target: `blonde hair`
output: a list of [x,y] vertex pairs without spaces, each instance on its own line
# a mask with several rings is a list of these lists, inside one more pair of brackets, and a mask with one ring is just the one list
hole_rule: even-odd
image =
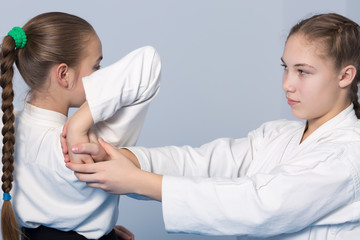
[[[15,48],[15,40],[10,36],[5,36],[1,45],[0,62],[1,75],[0,80],[0,84],[2,88],[2,107],[3,115],[2,119],[3,125],[2,131],[3,139],[3,152],[2,161],[3,165],[2,186],[3,193],[9,193],[12,188],[14,165],[13,167],[14,159],[15,130],[14,125],[15,117],[13,111],[13,100],[14,94],[12,82],[14,71],[13,65],[15,63],[22,77],[31,90],[39,89],[45,84],[50,68],[56,64],[65,63],[70,67],[75,67],[79,65],[81,59],[85,53],[84,49],[92,34],[96,34],[92,26],[85,20],[73,15],[59,12],[49,12],[37,16],[28,21],[23,27],[28,40],[24,48]],[[20,234],[14,212],[10,201],[4,201],[2,209],[1,222],[2,235],[4,240],[18,240]]]

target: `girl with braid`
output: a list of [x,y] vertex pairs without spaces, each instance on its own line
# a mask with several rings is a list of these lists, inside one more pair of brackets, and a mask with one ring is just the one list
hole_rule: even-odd
[[292,28],[286,41],[281,61],[284,68],[282,87],[293,115],[305,122],[283,120],[268,122],[248,134],[247,138],[233,139],[221,138],[197,148],[172,146],[157,148],[132,147],[116,149],[103,141],[99,141],[108,155],[101,151],[93,152],[89,145],[79,144],[70,148],[75,152],[100,154],[112,160],[87,164],[66,163],[68,167],[75,171],[78,178],[87,182],[89,186],[120,194],[137,193],[162,201],[163,215],[166,229],[171,232],[183,232],[210,235],[236,235],[240,239],[313,240],[359,240],[360,232],[360,107],[358,100],[358,84],[360,80],[360,26],[342,15],[332,13],[316,15],[301,21]]
[[[89,23],[78,17],[66,13],[52,12],[38,15],[26,23],[22,28],[14,27],[4,39],[1,48],[1,73],[0,84],[3,89],[2,94],[3,149],[2,160],[3,165],[2,188],[4,193],[1,222],[3,240],[16,240],[21,235],[30,240],[42,240],[129,239],[133,239],[132,233],[120,226],[114,226],[117,220],[119,196],[108,194],[101,190],[87,187],[85,183],[79,181],[72,172],[65,167],[60,141],[60,135],[64,125],[68,121],[68,144],[74,144],[78,142],[87,143],[96,135],[101,136],[115,146],[133,146],[138,138],[149,104],[159,90],[160,59],[155,49],[149,46],[134,50],[110,66],[100,69],[100,62],[103,58],[101,43],[95,31]],[[14,92],[12,86],[15,63],[30,91],[23,111],[14,115],[13,102]],[[70,160],[79,163],[94,162],[90,155],[73,155]],[[70,107],[81,107],[67,120],[68,112]],[[103,108],[112,103],[111,110]],[[93,112],[97,114],[95,119],[91,116]],[[89,128],[93,125],[92,129],[88,137]]]

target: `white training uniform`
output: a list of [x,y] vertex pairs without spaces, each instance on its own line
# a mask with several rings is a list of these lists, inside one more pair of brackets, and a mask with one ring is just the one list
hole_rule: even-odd
[[249,133],[248,138],[236,139],[221,138],[204,145],[199,148],[172,146],[148,149],[140,147],[129,148],[138,158],[144,170],[165,175],[162,182],[162,203],[165,226],[168,232],[183,232],[210,235],[236,235],[240,239],[315,240],[356,240],[360,238],[360,122],[356,117],[352,105],[320,127],[300,144],[306,124],[299,122],[282,120],[265,123],[259,128]]
[[[60,134],[67,119],[65,115],[52,111],[36,107],[26,103],[24,109],[17,117],[15,155],[14,188],[12,192],[12,200],[20,225],[29,228],[35,228],[41,225],[65,231],[73,230],[90,239],[96,239],[110,232],[116,223],[118,215],[118,195],[107,194],[103,190],[87,187],[86,183],[79,181],[71,170],[66,169],[60,143]],[[117,146],[131,146],[135,144],[138,137],[150,102],[159,90],[160,58],[155,49],[151,47],[145,47],[133,51],[117,62],[94,73],[90,76],[83,79],[87,99],[96,124],[95,131],[106,140]],[[111,104],[111,109],[102,106]],[[114,138],[114,130],[118,137]]]

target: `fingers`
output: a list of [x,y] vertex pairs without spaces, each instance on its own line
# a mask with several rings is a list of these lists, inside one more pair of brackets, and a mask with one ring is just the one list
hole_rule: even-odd
[[65,124],[62,131],[61,136],[64,138],[66,138],[67,132],[67,128],[69,120],[70,119],[68,119]]
[[98,178],[96,173],[91,174],[83,173],[79,173],[75,172],[75,175],[80,181],[85,182],[86,182],[89,187],[98,188],[103,189],[104,188],[104,184]]
[[101,146],[110,157],[111,158],[113,158],[119,154],[119,152],[110,144],[106,142],[101,138],[99,138],[99,142]]
[[103,170],[102,165],[93,163],[87,164],[68,162],[70,163],[66,163],[66,167],[75,172],[75,176],[81,181],[86,182],[89,187],[98,188],[105,190],[105,186],[103,183],[105,178],[101,178],[101,173],[99,173]]
[[70,162],[70,158],[68,154],[67,153],[64,157],[64,159],[65,163],[66,163]]
[[68,154],[68,149],[66,141],[66,139],[61,133],[60,140],[62,151],[64,155],[67,154]]
[[129,230],[122,226],[118,225],[114,227],[115,232],[118,238],[118,239],[125,240],[125,239],[128,240],[133,240],[135,239],[133,233],[132,234]]
[[76,172],[85,173],[95,173],[97,169],[94,163],[85,164],[79,163],[67,162],[66,165],[66,167]]
[[95,155],[97,154],[99,150],[99,146],[93,143],[80,143],[82,144],[77,144],[73,146],[72,146],[71,150],[73,153],[80,154],[86,154]]
[[96,135],[94,131],[90,128],[88,132],[88,135],[90,142],[98,143],[98,140]]
[[126,228],[120,225],[117,225],[113,228],[115,229],[123,232],[130,236],[134,237],[133,233]]
[[[86,164],[93,163],[94,163],[94,162],[93,158],[89,155],[87,155],[81,154],[80,157],[81,161]],[[79,157],[78,155],[77,157]]]

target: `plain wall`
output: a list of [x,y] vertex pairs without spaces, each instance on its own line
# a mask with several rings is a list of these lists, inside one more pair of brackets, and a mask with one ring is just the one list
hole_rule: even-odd
[[[356,11],[360,5],[357,1],[319,0],[288,1],[282,0],[257,0],[253,1],[231,0],[185,0],[181,1],[169,0],[140,1],[108,0],[101,1],[89,0],[65,0],[59,1],[37,0],[18,0],[1,4],[2,12],[0,16],[0,35],[4,36],[14,26],[22,26],[35,15],[50,11],[63,11],[77,15],[89,21],[94,27],[102,41],[103,47],[104,59],[101,65],[106,66],[119,59],[131,50],[146,45],[155,46],[162,58],[162,84],[160,93],[152,103],[139,140],[138,145],[153,147],[168,145],[190,145],[195,147],[219,137],[245,137],[248,132],[266,121],[282,118],[293,119],[281,88],[282,78],[281,58],[284,42],[288,31],[297,21],[314,13],[335,12],[346,15],[359,23],[360,19]],[[219,237],[199,236],[188,234],[166,234],[162,217],[161,203],[152,201],[140,201],[123,196],[120,202],[120,216],[118,222],[132,231],[138,240],[150,239],[163,240],[182,239],[186,240],[207,239],[237,239],[234,237]],[[27,90],[20,76],[16,74],[15,85],[15,107],[21,110]]]

